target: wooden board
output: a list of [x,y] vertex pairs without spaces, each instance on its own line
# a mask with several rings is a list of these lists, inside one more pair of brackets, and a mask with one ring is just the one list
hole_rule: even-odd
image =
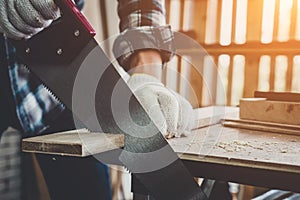
[[22,140],[22,150],[25,152],[41,153],[61,155],[68,156],[72,156],[83,157],[123,147],[124,145],[124,135],[120,134],[91,133],[86,130],[82,129],[80,130],[76,130],[58,133],[41,136],[34,137],[25,139]]
[[269,92],[255,91],[254,96],[254,97],[259,98],[266,98],[267,100],[278,101],[283,101],[296,102],[300,102],[300,93],[284,92]]
[[263,131],[277,133],[281,134],[285,134],[296,135],[300,136],[300,126],[283,124],[274,123],[266,122],[254,121],[248,120],[232,119],[228,119],[228,118],[222,121],[222,125],[226,127],[238,128],[245,129]]
[[278,123],[294,125],[300,125],[300,103],[296,102],[292,102],[272,101],[266,100],[266,98],[246,98],[240,100],[240,119],[261,121]]
[[[97,133],[90,133],[86,130],[82,129],[83,130],[77,130],[52,134],[24,139],[22,141],[22,150],[25,152],[29,152],[51,154],[55,154],[69,156],[76,156],[83,157],[96,154],[115,149],[117,149],[124,146],[124,135]],[[238,116],[238,108],[234,107],[227,107],[217,106],[215,107],[209,107],[197,109],[194,110],[194,115],[195,113],[197,119],[195,123],[194,129],[219,123],[225,116],[229,117]]]

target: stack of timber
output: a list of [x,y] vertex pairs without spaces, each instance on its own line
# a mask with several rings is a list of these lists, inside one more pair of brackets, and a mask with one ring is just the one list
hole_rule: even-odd
[[245,98],[240,100],[240,119],[232,119],[228,118],[223,121],[223,125],[229,127],[242,128],[254,130],[266,131],[279,133],[283,134],[287,134],[300,135],[300,93],[280,92],[262,92],[256,91],[254,97],[255,98]]

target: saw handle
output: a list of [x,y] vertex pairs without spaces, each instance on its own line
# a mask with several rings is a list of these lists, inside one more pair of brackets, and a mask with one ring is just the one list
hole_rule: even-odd
[[87,31],[89,31],[92,36],[95,36],[96,34],[95,30],[93,28],[87,20],[82,14],[81,12],[73,2],[72,0],[55,0],[56,5],[59,7],[62,13],[62,18],[64,18],[64,13],[72,12],[82,24],[83,25],[84,25]]
[[38,34],[27,40],[10,40],[13,45],[16,49],[18,58],[25,64],[29,65],[34,64],[40,64],[43,66],[46,64],[57,65],[64,64],[72,62],[85,46],[92,40],[95,35],[95,31],[94,30],[87,20],[81,13],[73,2],[72,0],[55,0],[55,2],[61,11],[61,17],[53,22],[50,26],[46,28]]

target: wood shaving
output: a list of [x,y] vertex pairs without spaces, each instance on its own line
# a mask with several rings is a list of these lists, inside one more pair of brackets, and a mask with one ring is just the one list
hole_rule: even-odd
[[263,150],[263,148],[259,146],[254,146],[250,144],[250,143],[246,141],[235,140],[231,142],[220,142],[216,144],[216,146],[223,149],[228,152],[236,152],[245,151],[246,149],[246,147],[248,147],[259,150]]
[[247,141],[233,140],[234,141],[226,142],[220,142],[215,145],[218,148],[224,149],[227,152],[239,152],[246,151],[251,152],[250,148],[262,151],[269,152],[288,153],[299,153],[299,149],[294,149],[289,147],[285,145],[283,146],[281,143],[277,142],[270,142],[256,143],[252,142],[252,143]]
[[280,149],[280,152],[283,153],[287,153],[289,151],[286,149]]

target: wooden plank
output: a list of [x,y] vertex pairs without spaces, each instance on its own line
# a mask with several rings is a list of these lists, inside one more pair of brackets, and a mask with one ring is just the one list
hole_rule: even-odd
[[262,24],[263,4],[263,1],[261,0],[248,0],[247,13],[247,26],[246,41],[259,41],[261,40]]
[[184,20],[184,15],[185,9],[184,11],[186,0],[180,0],[180,14],[179,12],[180,18],[180,23],[179,30],[183,30]]
[[178,93],[180,92],[181,82],[182,64],[183,66],[183,58],[182,56],[178,56],[178,66],[177,71],[178,69],[177,74],[177,78],[176,76],[177,81],[176,90]]
[[243,97],[247,98],[252,97],[255,90],[257,90],[258,86],[259,70],[260,56],[262,55],[256,55],[250,57],[246,56],[244,76],[245,77],[244,82],[244,86]]
[[276,56],[272,55],[271,58],[270,67],[270,71],[269,86],[270,84],[269,89],[270,91],[274,91],[275,87],[275,76],[276,60]]
[[298,12],[297,14],[298,4],[298,0],[293,0],[292,8],[291,12],[291,16],[290,21],[291,19],[290,26],[290,30],[289,39],[296,39],[296,32],[297,20],[297,16]]
[[[219,0],[217,5],[216,20],[216,43],[220,44],[221,30],[221,24],[222,8],[222,2]],[[214,33],[209,33],[212,34]]]
[[193,30],[195,30],[195,31],[197,35],[197,41],[201,43],[205,43],[206,24],[207,18],[207,0],[195,0],[193,1],[194,7],[194,12],[193,10],[194,15]]
[[170,22],[170,8],[171,0],[165,0],[165,5],[166,19],[167,24],[171,23]]
[[291,91],[292,89],[292,83],[293,75],[294,61],[294,57],[295,56],[291,55],[287,57],[288,59],[288,63],[286,77],[286,91]]
[[286,92],[269,92],[255,91],[254,96],[254,97],[259,98],[266,98],[267,100],[278,101],[283,101],[296,102],[300,102],[300,93]]
[[207,56],[204,60],[203,82],[204,84],[203,83],[202,93],[202,100],[201,105],[206,106],[216,105],[217,86],[218,70],[218,62],[219,58],[218,57]]
[[235,41],[236,37],[236,25],[237,9],[237,1],[239,0],[233,0],[232,15],[232,24],[231,39],[231,43],[233,43]]
[[66,156],[72,156],[83,157],[104,152],[115,149],[120,148],[124,146],[124,135],[118,134],[91,133],[85,130],[74,130],[70,131],[29,138],[22,140],[22,150],[25,152],[41,153],[54,154]]
[[191,62],[192,64],[190,72],[190,83],[193,90],[193,91],[190,92],[190,96],[189,100],[194,108],[198,108],[198,107],[202,106],[202,99],[203,81],[203,74],[204,60],[204,56],[191,56]]
[[240,100],[240,117],[241,119],[261,121],[279,123],[294,125],[300,125],[300,103],[296,102],[288,102],[274,101],[270,101],[265,98],[246,98]]
[[[254,54],[259,55],[295,55],[299,54],[300,48],[300,42],[294,41],[288,41],[286,42],[276,42],[268,44],[263,44],[256,42],[248,42],[244,44],[231,44],[227,46],[223,46],[218,44],[201,44],[203,48],[207,51],[208,54],[212,55],[229,54],[252,55]],[[194,49],[189,46],[176,50],[179,51],[177,52],[188,54],[198,53],[202,51],[203,52],[202,48],[199,49],[195,48]]]
[[229,65],[228,74],[228,80],[227,95],[227,106],[229,106],[233,103],[231,101],[232,95],[232,89],[233,79],[232,81],[233,77],[233,64],[234,66],[233,59],[234,56],[233,55],[229,55],[230,57]]
[[230,119],[230,118],[222,121],[222,125],[226,127],[238,128],[245,129],[261,131],[271,132],[275,133],[292,135],[296,135],[300,136],[300,126],[290,125],[274,123],[265,122],[246,120],[234,119]]
[[[41,153],[59,155],[69,156],[84,157],[91,155],[102,153],[107,151],[116,149],[120,148],[124,146],[124,135],[118,134],[91,133],[84,129],[76,130],[51,134],[47,135],[28,138],[22,140],[22,150],[25,152]],[[228,117],[233,117],[237,116],[238,112],[238,108],[234,107],[229,107],[218,106],[214,107],[210,107],[197,109],[194,110],[196,118],[194,129],[198,128],[211,125],[212,124],[220,123],[221,119]]]
[[279,16],[280,4],[280,0],[276,0],[275,6],[274,19],[273,35],[273,41],[278,41],[278,36],[279,20]]

